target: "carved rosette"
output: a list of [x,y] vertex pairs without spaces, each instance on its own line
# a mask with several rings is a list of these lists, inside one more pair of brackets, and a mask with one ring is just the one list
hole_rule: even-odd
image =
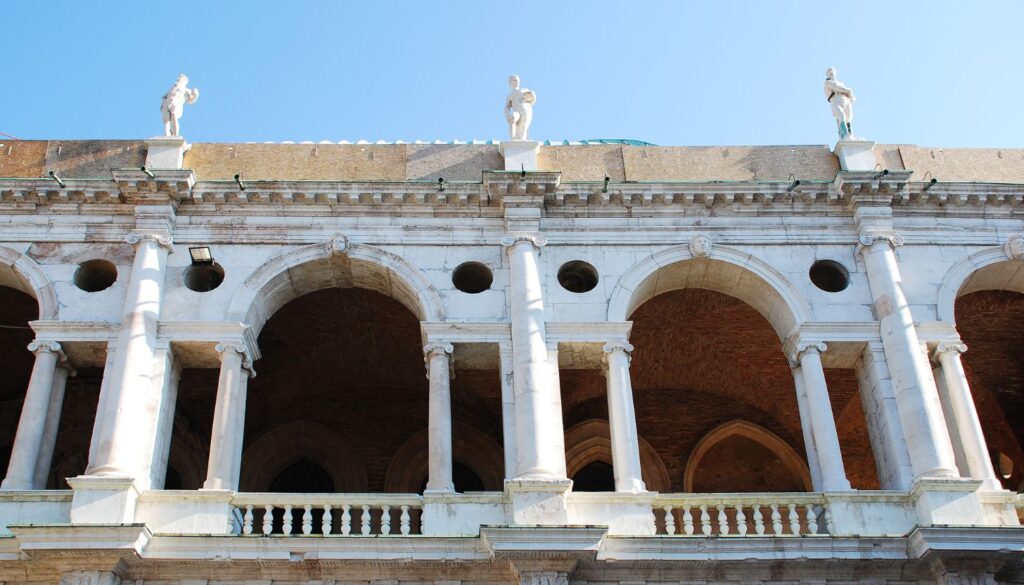
[[710,257],[713,246],[713,242],[709,236],[705,235],[696,235],[689,241],[688,246],[691,253],[694,258],[702,259],[706,259]]
[[241,356],[242,360],[242,369],[247,372],[250,378],[256,377],[256,373],[248,351],[244,345],[236,343],[221,342],[215,345],[215,349],[221,356],[222,361],[226,352],[234,352]]
[[1010,238],[1004,245],[1003,249],[1009,260],[1019,260],[1024,259],[1024,237],[1018,235]]
[[136,245],[142,242],[154,242],[165,248],[169,251],[173,251],[173,243],[171,234],[155,232],[130,232],[125,238],[125,242],[132,245]]
[[539,235],[507,235],[501,238],[501,244],[506,247],[512,247],[521,242],[528,242],[538,249],[544,247],[547,243],[547,238]]

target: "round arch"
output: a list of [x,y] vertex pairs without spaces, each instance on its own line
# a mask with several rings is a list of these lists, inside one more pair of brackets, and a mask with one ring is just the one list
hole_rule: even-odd
[[331,477],[337,492],[361,493],[367,490],[368,480],[364,466],[355,449],[342,435],[323,425],[308,421],[296,421],[277,427],[258,438],[244,451],[239,490],[244,491],[266,491],[280,472],[304,458],[319,466]]
[[277,310],[290,301],[306,294],[327,288],[362,288],[376,291],[393,298],[404,305],[421,321],[443,321],[445,313],[440,295],[421,272],[401,257],[376,247],[363,244],[349,244],[342,238],[336,238],[326,243],[304,246],[288,252],[265,263],[250,276],[232,298],[227,315],[227,320],[245,323],[252,327],[253,336],[258,336],[265,323]]
[[43,271],[39,264],[26,255],[11,248],[0,246],[0,265],[7,269],[0,269],[0,285],[18,290],[34,298],[38,305],[40,320],[56,320],[58,315],[58,306],[55,289],[51,281]]
[[[494,439],[473,427],[458,423],[453,423],[452,455],[454,460],[470,468],[481,480],[486,491],[500,491],[503,485],[504,475],[504,462],[502,448]],[[407,440],[397,452],[388,466],[385,476],[384,489],[386,493],[418,493],[423,479],[427,477],[429,463],[428,430],[424,429]]]
[[1024,261],[1012,259],[1007,253],[1005,245],[986,248],[974,253],[954,264],[945,274],[938,290],[936,309],[938,319],[955,326],[955,309],[956,299],[965,294],[982,290],[1006,290],[1024,294]]
[[[601,419],[587,419],[566,430],[565,436],[567,476],[571,478],[588,465],[597,461],[612,465],[612,455],[609,422]],[[665,493],[671,491],[671,481],[667,469],[658,453],[645,439],[639,437],[639,447],[642,478],[649,491]]]
[[699,249],[701,256],[695,256],[687,243],[662,250],[642,260],[621,276],[610,297],[607,316],[609,321],[625,321],[643,303],[661,293],[687,288],[703,288],[732,296],[745,302],[766,317],[781,339],[785,340],[799,328],[800,324],[810,319],[811,313],[809,305],[800,293],[785,276],[762,260],[740,250],[728,246],[716,245]]
[[742,420],[734,420],[715,427],[697,443],[687,460],[684,476],[684,491],[693,492],[695,477],[701,463],[707,453],[716,445],[733,436],[740,436],[756,442],[773,452],[794,477],[800,479],[805,491],[810,491],[812,487],[811,478],[807,464],[791,446],[777,435],[758,425]]

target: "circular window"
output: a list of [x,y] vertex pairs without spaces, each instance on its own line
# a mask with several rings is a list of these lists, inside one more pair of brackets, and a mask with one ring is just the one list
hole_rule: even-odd
[[206,264],[194,264],[188,267],[184,273],[184,283],[187,288],[196,292],[208,292],[217,288],[223,281],[225,272],[222,266],[215,262]]
[[491,270],[484,264],[477,262],[467,262],[458,266],[452,274],[452,279],[453,285],[459,290],[471,294],[475,294],[480,293],[489,289],[493,281],[493,276]]
[[821,260],[814,263],[809,270],[809,275],[810,279],[815,286],[820,289],[827,292],[839,292],[847,288],[849,284],[849,272],[843,265],[835,261],[829,260]]
[[114,264],[106,260],[98,259],[86,261],[80,264],[74,275],[74,285],[85,292],[96,292],[104,290],[110,287],[117,280],[117,270]]
[[562,265],[559,270],[557,276],[559,282],[562,287],[571,292],[578,293],[584,293],[594,289],[597,285],[598,281],[598,274],[596,269],[589,263],[582,261],[571,261]]

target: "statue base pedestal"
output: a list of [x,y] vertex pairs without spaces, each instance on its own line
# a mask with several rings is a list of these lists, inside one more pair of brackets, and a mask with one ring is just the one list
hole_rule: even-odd
[[842,171],[872,171],[876,169],[877,162],[873,152],[874,142],[865,140],[842,140],[836,143],[834,153],[839,159]]
[[537,158],[541,144],[540,142],[532,141],[518,140],[516,141],[504,141],[499,144],[499,152],[504,158],[505,166],[504,170],[509,171],[538,171]]
[[162,169],[182,169],[185,149],[185,141],[183,137],[177,136],[153,137],[146,140],[147,150],[145,165],[149,170]]

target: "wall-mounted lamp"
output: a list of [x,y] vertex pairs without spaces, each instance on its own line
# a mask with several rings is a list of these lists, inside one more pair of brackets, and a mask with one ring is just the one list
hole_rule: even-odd
[[926,192],[938,182],[938,178],[932,178],[929,183],[925,185],[922,191]]
[[247,189],[246,188],[241,179],[241,175],[239,174],[234,175],[234,179],[238,186],[241,191],[245,191]]
[[787,192],[791,192],[797,188],[801,183],[801,181],[797,179],[793,179],[795,180],[788,186],[786,190]]
[[884,169],[873,177],[874,179],[878,179],[888,175],[889,174],[889,170],[888,169]]
[[209,265],[214,263],[211,251],[209,247],[203,246],[201,247],[190,247],[189,251],[191,258],[192,265]]
[[154,178],[155,176],[153,172],[149,170],[146,166],[142,166],[141,165],[140,170],[150,178]]
[[521,180],[525,180],[527,173],[526,173],[524,165],[521,165]]
[[64,182],[58,175],[56,171],[52,170],[48,172],[51,178],[53,178],[62,188],[66,187]]
[[602,193],[607,193],[610,180],[610,176],[605,176],[603,186]]
[[444,192],[445,190],[445,181],[443,177],[439,177],[438,180],[438,191],[440,192]]

